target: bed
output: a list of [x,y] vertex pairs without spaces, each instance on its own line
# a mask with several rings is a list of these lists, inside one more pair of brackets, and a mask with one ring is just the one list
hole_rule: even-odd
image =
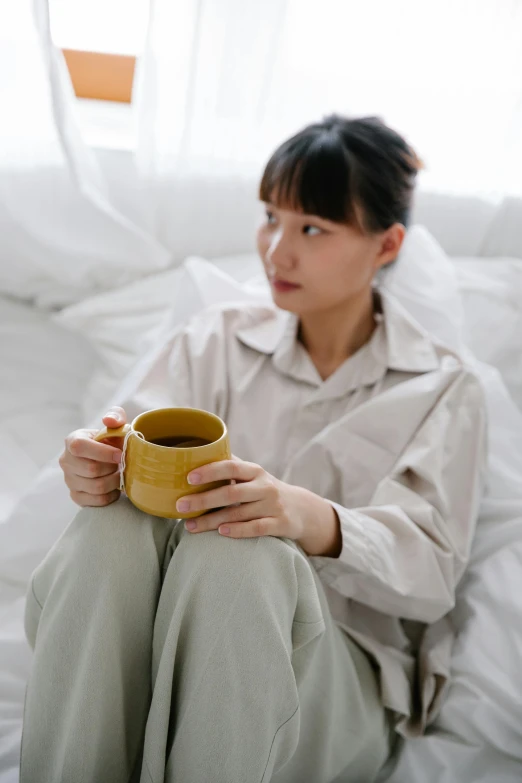
[[[1,471],[0,480],[0,783],[17,783],[24,696],[32,655],[23,633],[23,609],[28,578],[76,511],[64,485],[57,461],[66,434],[79,426],[95,426],[106,407],[126,395],[144,369],[150,347],[161,342],[175,325],[212,301],[267,297],[259,263],[251,253],[210,259],[191,257],[181,266],[157,273],[122,288],[92,296],[53,313],[7,297],[0,298],[0,365],[2,369],[0,436]],[[522,656],[522,552],[522,259],[516,256],[468,256],[464,247],[450,258],[426,229],[421,229],[386,284],[423,323],[440,338],[467,346],[482,362],[477,365],[489,400],[492,456],[487,490],[484,498],[470,567],[460,587],[458,601],[452,617],[459,630],[453,658],[453,683],[439,717],[426,736],[406,743],[382,778],[394,783],[482,783],[522,780],[522,678],[519,673]]]

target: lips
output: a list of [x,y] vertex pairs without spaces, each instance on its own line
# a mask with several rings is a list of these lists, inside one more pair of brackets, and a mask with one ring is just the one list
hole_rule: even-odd
[[277,278],[272,278],[272,284],[275,289],[279,291],[288,291],[295,290],[301,287],[299,284],[292,283],[288,281]]

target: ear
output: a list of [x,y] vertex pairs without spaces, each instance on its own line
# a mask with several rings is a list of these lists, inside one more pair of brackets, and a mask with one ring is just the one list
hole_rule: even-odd
[[395,223],[380,236],[380,243],[375,261],[376,270],[393,261],[397,258],[403,242],[406,232],[405,226],[400,223]]

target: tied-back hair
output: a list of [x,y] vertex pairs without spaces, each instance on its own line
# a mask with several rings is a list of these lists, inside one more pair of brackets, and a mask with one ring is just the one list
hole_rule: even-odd
[[333,114],[319,122],[308,125],[277,148],[267,163],[260,183],[259,196],[261,200],[337,222],[352,225],[369,234],[385,230],[397,222],[408,226],[416,175],[423,166],[416,154],[402,136],[390,128],[378,116],[352,119]]

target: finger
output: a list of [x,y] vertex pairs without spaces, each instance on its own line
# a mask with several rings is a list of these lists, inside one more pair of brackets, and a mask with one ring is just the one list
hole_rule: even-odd
[[190,519],[185,521],[185,528],[191,532],[207,532],[211,530],[217,530],[220,525],[227,524],[234,524],[262,517],[266,512],[263,502],[252,502],[222,509],[201,516],[195,519]]
[[118,467],[113,462],[107,463],[84,458],[75,457],[66,451],[65,456],[60,462],[64,473],[81,476],[85,478],[96,478],[113,474],[118,472]]
[[204,484],[219,480],[229,480],[234,479],[240,481],[250,481],[264,472],[262,468],[257,464],[243,461],[236,459],[218,461],[201,466],[188,474],[187,479],[189,484]]
[[112,447],[120,450],[120,453],[123,449],[124,437],[109,437],[111,438],[106,438],[96,442],[98,442],[103,444],[107,444]]
[[105,414],[102,420],[105,425],[110,428],[113,428],[121,426],[126,423],[127,418],[124,409],[118,406],[113,406],[109,412]]
[[246,503],[262,499],[264,490],[260,483],[253,481],[249,481],[238,484],[230,484],[204,492],[183,496],[177,502],[176,507],[178,512],[183,513],[208,510],[209,509],[232,505],[238,503]]
[[92,495],[88,493],[82,492],[71,491],[70,494],[72,500],[78,505],[85,507],[100,507],[108,505],[118,500],[120,493],[119,491],[114,491],[106,495]]
[[121,459],[121,450],[105,444],[94,441],[92,431],[80,430],[73,433],[67,437],[65,442],[67,450],[74,456],[92,459],[99,462],[111,463],[118,463]]
[[92,495],[105,495],[120,488],[120,475],[118,471],[115,474],[98,478],[86,478],[76,475],[64,473],[64,479],[66,484],[72,491],[83,492]]
[[263,517],[246,522],[236,524],[222,525],[217,529],[220,534],[229,538],[252,538],[270,535],[275,536],[282,536],[277,531],[278,520],[272,517],[267,518]]

